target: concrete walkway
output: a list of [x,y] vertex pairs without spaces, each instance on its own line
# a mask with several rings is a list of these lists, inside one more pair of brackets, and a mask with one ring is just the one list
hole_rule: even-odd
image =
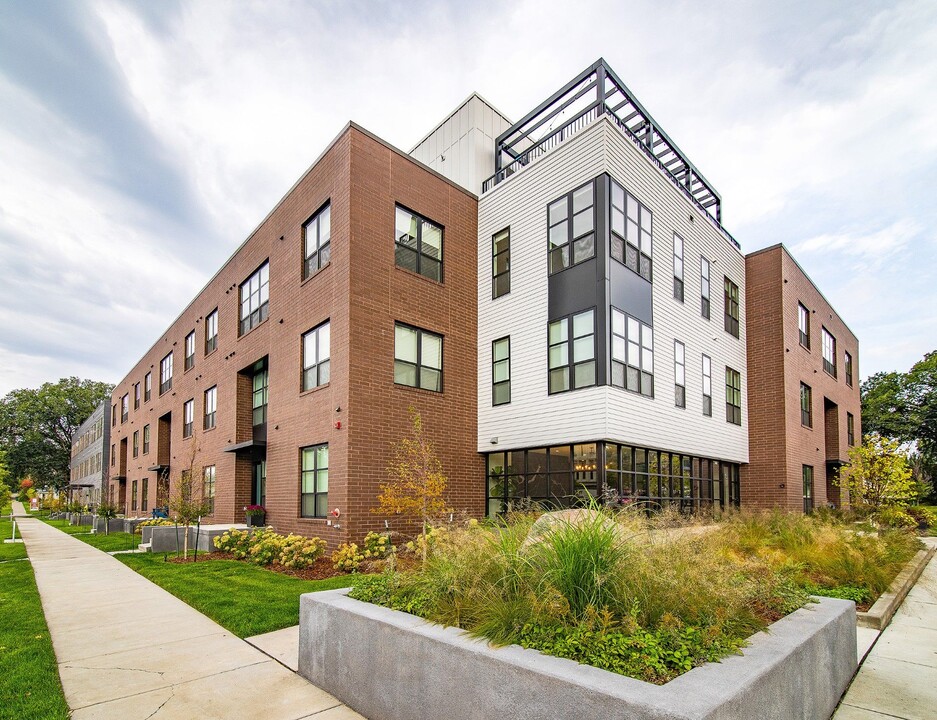
[[357,713],[110,556],[26,514],[21,504],[14,502],[14,511],[31,560],[55,652],[64,692],[74,720],[210,720],[247,719],[280,720],[364,720]]
[[[882,632],[867,656],[832,720],[881,720],[897,718],[907,720],[933,720],[937,715],[937,555],[930,562],[887,628]],[[924,538],[926,543],[937,547],[937,538]]]

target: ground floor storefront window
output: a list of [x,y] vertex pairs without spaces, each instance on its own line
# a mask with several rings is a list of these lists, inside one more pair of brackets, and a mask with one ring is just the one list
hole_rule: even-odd
[[738,506],[740,500],[739,465],[718,460],[609,442],[597,442],[491,453],[486,456],[487,478],[487,511],[489,515],[526,508],[553,508],[583,506],[596,500],[605,504],[625,505],[636,504],[654,509],[670,505],[686,512],[715,507]]

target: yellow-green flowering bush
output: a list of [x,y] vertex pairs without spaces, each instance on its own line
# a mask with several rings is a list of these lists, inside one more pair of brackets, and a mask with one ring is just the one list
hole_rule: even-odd
[[363,556],[367,559],[384,559],[396,551],[396,547],[391,544],[389,536],[387,534],[372,532],[368,533],[364,539],[364,549]]
[[300,535],[290,534],[284,538],[277,561],[286,568],[301,569],[306,568],[313,564],[325,552],[326,542],[318,537],[308,538]]
[[[425,535],[426,555],[430,554],[434,548],[447,538],[448,533],[443,527],[432,527],[427,530]],[[412,541],[406,543],[405,548],[407,551],[422,556],[424,548],[424,535],[419,535]]]
[[364,559],[364,555],[359,550],[357,543],[343,543],[333,553],[331,557],[335,569],[347,572],[355,572]]

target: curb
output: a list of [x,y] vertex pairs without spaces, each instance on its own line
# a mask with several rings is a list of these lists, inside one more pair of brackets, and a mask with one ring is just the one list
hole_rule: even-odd
[[881,595],[867,612],[857,612],[857,625],[881,631],[886,627],[905,598],[922,573],[927,564],[934,555],[937,548],[933,547],[919,551],[896,577],[887,591]]

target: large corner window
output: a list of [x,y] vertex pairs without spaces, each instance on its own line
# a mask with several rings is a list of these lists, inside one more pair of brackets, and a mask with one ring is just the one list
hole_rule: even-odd
[[395,262],[397,266],[417,273],[437,281],[442,281],[443,244],[443,228],[427,219],[397,205],[395,220]]
[[552,202],[548,207],[548,250],[550,274],[558,272],[595,256],[595,221],[594,182],[591,181]]
[[500,405],[510,403],[511,399],[510,358],[510,337],[506,337],[493,341],[492,346],[492,405]]
[[194,430],[194,399],[191,399],[183,403],[183,437],[186,438],[192,437]]
[[836,357],[836,341],[833,335],[824,327],[822,327],[821,335],[822,341],[823,370],[836,379],[837,376]]
[[650,281],[652,278],[652,231],[653,217],[651,211],[615,181],[611,180],[611,257]]
[[394,383],[442,393],[443,374],[442,369],[442,336],[428,331],[397,322],[395,328]]
[[209,515],[213,515],[215,506],[215,494],[216,466],[210,465],[203,468],[203,480],[202,497]]
[[804,383],[800,383],[800,390],[801,424],[809,429],[813,427],[812,410],[812,388]]
[[252,426],[258,426],[267,422],[269,370],[265,362],[259,368],[255,369],[252,379]]
[[330,322],[327,321],[314,329],[304,334],[302,340],[303,355],[302,360],[303,373],[302,378],[302,390],[306,391],[330,382]]
[[729,367],[726,367],[726,421],[736,425],[741,425],[741,376],[740,372]]
[[301,449],[301,516],[311,518],[325,518],[328,513],[328,444],[317,445]]
[[739,287],[726,276],[724,279],[724,299],[725,321],[724,326],[726,331],[734,337],[739,339],[740,298]]
[[684,242],[682,238],[675,233],[673,240],[673,277],[674,275],[673,288],[674,298],[681,302],[684,302]]
[[217,386],[213,386],[204,392],[204,404],[203,429],[208,430],[213,429],[216,425],[217,399]]
[[240,309],[240,318],[239,331],[240,335],[244,335],[262,322],[268,317],[269,309],[269,262],[264,262],[248,279],[241,284],[239,289]]
[[853,385],[853,359],[851,354],[848,351],[844,353],[844,369],[845,379],[847,386],[852,387]]
[[160,361],[160,381],[159,392],[161,396],[172,388],[173,368],[173,353],[171,352]]
[[711,297],[710,278],[710,263],[707,258],[701,257],[700,269],[701,281],[701,316],[709,321],[710,318],[710,301]]
[[810,314],[808,309],[802,304],[798,302],[798,317],[799,339],[800,345],[809,350],[810,348]]
[[329,263],[330,257],[330,203],[329,202],[321,209],[309,220],[303,225],[304,245],[304,256],[303,279],[309,278],[320,269]]
[[703,354],[701,364],[702,384],[703,416],[712,417],[712,365],[711,358],[707,355]]
[[616,386],[651,397],[653,396],[653,331],[651,327],[613,307],[611,311],[611,352],[612,362],[611,383]]
[[492,300],[510,293],[510,229],[506,228],[493,236],[492,241]]
[[548,386],[550,394],[596,385],[595,315],[594,310],[590,310],[552,321],[548,325]]
[[686,408],[686,383],[685,350],[685,346],[681,341],[674,340],[674,363],[675,385],[675,407]]
[[206,318],[205,323],[205,347],[204,351],[207,356],[217,348],[218,344],[218,310],[214,309]]
[[185,350],[184,361],[184,372],[193,368],[195,364],[195,356],[196,336],[194,330],[185,337],[184,346]]

